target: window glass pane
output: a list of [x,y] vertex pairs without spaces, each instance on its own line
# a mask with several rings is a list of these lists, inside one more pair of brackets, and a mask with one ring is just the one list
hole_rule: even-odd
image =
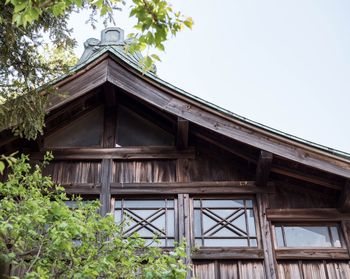
[[255,239],[250,239],[250,247],[257,247],[257,240]]
[[336,247],[341,247],[341,243],[338,231],[338,228],[336,227],[330,227],[332,235],[333,242],[333,246]]
[[277,244],[278,247],[282,247],[286,246],[284,244],[283,237],[282,228],[280,226],[276,226],[275,228],[275,232]]
[[[317,226],[306,226],[302,227],[292,226],[283,226],[286,244],[285,242],[285,247],[330,247],[332,246],[330,238],[328,227],[324,226],[325,227]],[[276,233],[277,241],[279,241],[280,235],[279,228],[278,230],[276,226]],[[279,247],[281,243],[278,242]]]
[[170,146],[174,145],[174,136],[166,131],[162,129],[155,124],[141,116],[129,109],[124,106],[118,106],[117,127],[117,146]]
[[79,118],[53,134],[45,138],[45,147],[83,147],[100,146],[102,137],[103,121],[103,108],[101,107]]
[[[142,238],[148,239],[147,241],[151,244],[151,240],[155,235],[161,242],[160,246],[172,246],[174,242],[175,230],[175,221],[174,200],[158,200],[142,200],[124,199],[122,200],[116,200],[115,205],[115,220],[118,224],[122,219],[126,221],[126,226],[124,230],[125,235],[129,236],[137,232]],[[152,243],[152,245],[159,245],[156,243]]]
[[[249,204],[244,200],[222,199],[217,200],[211,199],[201,199],[202,207],[200,205],[200,200],[195,198],[193,202],[195,207],[194,212],[194,230],[196,239],[196,245],[212,247],[226,246],[231,247],[251,246],[256,247],[257,244],[256,239],[255,223],[253,211],[252,209],[246,209],[245,205]],[[203,237],[204,244],[199,240]],[[248,240],[254,237],[254,240],[250,241]]]
[[212,238],[214,239],[205,239],[204,242],[204,246],[211,247],[247,247],[248,245],[247,239],[223,239],[217,238],[219,239]]
[[195,236],[201,236],[201,227],[202,229],[201,222],[201,215],[200,210],[195,210],[194,213],[194,228]]
[[244,207],[243,200],[204,200],[203,198],[202,202],[202,206],[205,207],[230,207],[228,208],[236,207],[240,207],[238,208]]
[[255,221],[254,217],[254,213],[253,210],[247,210],[247,219],[249,231],[249,234],[252,236],[256,236]]
[[252,200],[246,200],[246,207],[252,208],[253,207]]
[[165,201],[163,200],[124,200],[124,207],[131,208],[158,208],[165,207]]

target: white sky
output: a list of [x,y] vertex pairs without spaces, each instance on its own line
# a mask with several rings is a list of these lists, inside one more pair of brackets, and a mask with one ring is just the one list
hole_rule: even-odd
[[[350,0],[296,0],[292,1],[262,0],[172,0],[173,6],[185,14],[193,17],[195,24],[192,31],[185,31],[166,43],[166,52],[161,55],[162,62],[157,64],[157,73],[159,77],[195,95],[231,111],[258,122],[305,139],[350,153]],[[83,42],[90,37],[100,38],[101,25],[95,30],[85,23],[87,16],[80,14],[74,16],[71,21],[75,37],[78,41],[77,53],[80,57],[83,50]],[[127,13],[117,13],[116,24],[128,33],[132,32],[132,21],[127,17]]]

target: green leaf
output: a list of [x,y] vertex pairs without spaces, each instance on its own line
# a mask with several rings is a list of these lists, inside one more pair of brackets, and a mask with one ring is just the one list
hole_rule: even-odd
[[4,162],[0,161],[0,174],[3,174],[4,168],[5,170],[5,166]]

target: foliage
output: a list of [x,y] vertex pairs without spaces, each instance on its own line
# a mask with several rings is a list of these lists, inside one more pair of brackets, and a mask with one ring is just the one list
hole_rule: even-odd
[[[45,37],[49,38],[50,46],[61,54],[55,53],[59,56],[71,55],[75,42],[71,35],[71,30],[68,26],[69,15],[87,8],[91,11],[88,21],[94,26],[97,17],[102,17],[105,23],[114,23],[114,11],[129,6],[131,11],[130,16],[138,19],[135,28],[138,32],[132,35],[137,39],[127,50],[132,51],[143,51],[147,46],[156,48],[164,51],[164,42],[172,35],[176,35],[183,27],[192,27],[192,19],[184,17],[181,13],[177,12],[164,0],[130,0],[126,2],[122,0],[6,0],[0,2],[0,103],[7,103],[0,106],[0,131],[10,126],[15,134],[30,139],[36,138],[37,134],[43,132],[46,98],[37,92],[38,87],[42,92],[48,89],[44,85],[50,80],[67,71],[70,65],[69,61],[64,60],[50,59],[39,54],[44,52]],[[142,62],[146,69],[150,68],[155,60],[160,60],[157,55],[148,53]]]
[[[63,188],[53,183],[51,178],[42,174],[42,166],[37,165],[31,168],[27,156],[23,155],[19,159],[10,161],[10,170],[7,181],[0,184],[0,195],[4,198],[0,199],[0,249],[2,260],[11,265],[12,269],[25,278],[186,278],[187,268],[181,259],[185,256],[185,249],[184,245],[177,246],[172,252],[164,252],[160,248],[147,246],[144,241],[136,234],[126,239],[123,235],[123,226],[115,224],[112,215],[103,217],[98,213],[99,203],[95,201],[84,204],[77,196],[70,199],[77,202],[73,210],[66,205],[67,197]],[[46,155],[44,165],[45,165],[52,155]]]

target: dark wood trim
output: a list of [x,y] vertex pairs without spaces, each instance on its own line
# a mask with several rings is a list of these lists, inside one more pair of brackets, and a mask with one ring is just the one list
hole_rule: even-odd
[[264,188],[257,187],[254,181],[204,181],[202,182],[186,182],[152,183],[111,183],[111,190],[112,194],[194,194],[198,195],[203,194],[245,194],[268,193],[273,193],[275,189],[274,185],[271,182],[268,187]]
[[343,239],[348,251],[348,255],[350,256],[350,221],[341,221],[341,236]]
[[350,212],[350,179],[348,179],[345,184],[341,193],[340,192],[339,202],[339,206],[340,210],[346,212]]
[[272,166],[271,168],[271,172],[294,178],[308,182],[326,187],[332,189],[337,190],[341,190],[343,186],[335,184],[329,180],[320,178],[320,177],[308,174],[306,172],[302,172],[295,170],[279,166]]
[[267,216],[268,220],[276,222],[280,221],[281,222],[318,222],[322,221],[329,222],[335,221],[350,220],[350,213],[341,213],[338,209],[334,208],[307,208],[301,209],[267,209]]
[[177,128],[176,147],[180,150],[182,150],[188,148],[188,142],[189,128],[189,124],[188,120],[186,120],[180,117],[178,117],[177,124]]
[[273,154],[269,152],[262,150],[261,149],[258,162],[256,170],[256,182],[257,186],[262,187],[263,187],[267,186],[267,181],[268,183],[272,162],[273,158]]
[[284,248],[280,248],[275,251],[277,259],[288,259],[307,260],[312,259],[317,260],[315,259],[320,260],[324,259],[325,260],[334,259],[349,260],[350,258],[348,252],[346,248],[315,248],[311,249],[307,248],[300,249]]
[[102,160],[101,169],[101,192],[100,196],[101,204],[101,215],[103,216],[110,212],[111,199],[110,182],[112,167],[112,160],[110,159],[104,159]]
[[[56,89],[57,87],[60,94],[53,94],[49,95],[49,102],[51,105],[47,110],[47,112],[54,110],[67,103],[72,101],[103,84],[107,81],[108,73],[108,55],[105,55],[93,62],[88,65],[83,69],[53,85]],[[47,94],[44,91],[43,94]]]
[[58,160],[94,160],[105,159],[126,160],[149,159],[169,159],[186,158],[193,159],[195,156],[195,149],[191,147],[187,149],[183,150],[178,150],[174,147],[132,147],[110,148],[57,148],[45,149],[39,153],[33,153],[30,158],[37,159],[42,159],[46,151],[52,151],[55,159]]
[[192,259],[195,260],[211,260],[238,259],[263,259],[264,257],[263,249],[241,248],[201,248],[192,253]]
[[104,122],[103,135],[102,146],[105,148],[114,148],[116,143],[116,135],[117,113],[117,98],[114,86],[109,83],[105,83],[103,87],[104,103],[105,104],[104,111]]
[[264,260],[264,264],[265,268],[266,278],[273,279],[278,279],[278,267],[275,255],[275,252],[273,244],[273,240],[271,230],[271,224],[267,218],[266,213],[268,206],[268,194],[257,194],[258,220],[260,227],[262,239],[261,240],[263,248]]
[[247,161],[254,164],[257,164],[257,160],[251,156],[242,152],[243,151],[238,148],[236,148],[232,145],[229,145],[223,144],[216,140],[212,139],[212,138],[202,134],[202,133],[195,131],[194,132],[191,128],[191,134],[192,134],[201,139],[220,148],[233,154],[234,155]]
[[188,120],[192,123],[196,124],[236,140],[296,162],[345,177],[350,178],[350,167],[349,160],[331,154],[308,145],[263,129],[243,120],[216,110],[206,105],[178,93],[137,72],[129,67],[125,67],[112,59],[108,59],[108,75],[107,80],[126,91],[130,94],[159,108],[167,111],[173,114]]
[[66,193],[69,194],[92,195],[94,194],[96,195],[100,194],[101,190],[101,183],[70,183],[68,184],[61,184],[65,189]]

